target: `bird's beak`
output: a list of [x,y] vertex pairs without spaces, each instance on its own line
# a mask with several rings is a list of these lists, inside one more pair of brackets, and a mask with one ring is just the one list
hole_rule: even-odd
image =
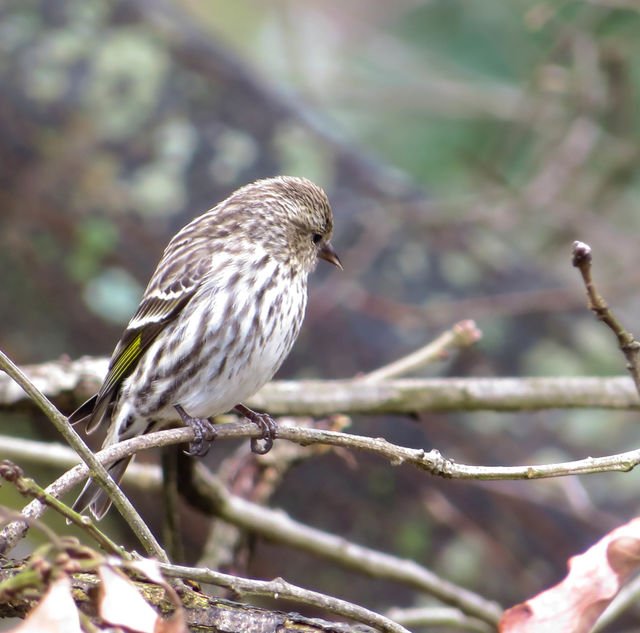
[[337,254],[330,242],[324,242],[318,251],[318,257],[327,261],[339,268],[341,270],[343,270],[343,267]]

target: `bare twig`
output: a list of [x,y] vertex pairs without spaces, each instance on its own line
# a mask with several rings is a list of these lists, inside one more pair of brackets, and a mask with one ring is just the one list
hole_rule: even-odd
[[25,477],[21,468],[4,459],[0,466],[0,477],[11,483],[24,496],[31,497],[52,508],[84,531],[106,551],[124,558],[129,556],[127,552],[98,529],[90,519],[72,510],[55,497],[44,490],[31,478]]
[[360,414],[408,414],[431,411],[441,412],[490,410],[497,411],[535,411],[559,408],[583,408],[640,409],[640,400],[632,382],[626,377],[603,378],[589,377],[555,377],[551,378],[453,378],[407,379],[372,382],[353,380],[307,381],[280,381],[269,383],[249,400],[247,405],[260,410],[268,410],[272,415],[311,416],[321,417],[339,412],[349,415]]
[[[590,457],[568,462],[511,466],[482,466],[461,464],[443,456],[439,451],[409,448],[393,444],[382,438],[373,438],[323,429],[299,427],[280,423],[278,427],[278,438],[304,445],[323,444],[377,455],[395,465],[409,465],[434,475],[446,478],[482,480],[504,480],[537,479],[582,474],[629,471],[640,463],[640,449],[601,457]],[[96,457],[103,463],[110,463],[124,457],[150,448],[190,442],[193,438],[193,429],[182,427],[139,436],[122,442],[96,453]],[[260,432],[254,424],[241,423],[237,424],[223,424],[218,427],[217,439],[258,437]],[[87,477],[86,467],[77,466],[47,488],[47,492],[58,495],[63,493]]]
[[[423,568],[411,563],[377,553],[383,558],[376,558],[369,550],[352,545],[346,546],[343,540],[297,523],[286,516],[240,498],[228,496],[222,488],[211,485],[210,493],[216,504],[217,513],[227,520],[268,538],[291,544],[373,575],[387,577],[416,586],[462,608],[467,612],[476,614],[480,611],[486,615],[492,610],[484,604],[480,608],[469,606],[481,599],[475,596],[463,608],[460,601],[467,599],[457,586],[448,594],[447,585]],[[408,464],[438,476],[465,479],[527,479],[610,471],[628,471],[640,462],[640,449],[616,455],[555,464],[503,467],[470,466],[456,463],[443,457],[436,451],[427,452],[394,445],[383,440],[330,431],[297,427],[280,424],[277,437],[302,444],[327,444],[376,454],[396,465]],[[192,428],[179,428],[138,437],[113,446],[97,455],[103,461],[110,461],[145,448],[179,442],[189,443],[193,436]],[[261,432],[252,424],[226,424],[219,427],[218,438],[256,436]],[[87,467],[79,466],[65,475],[67,481],[63,486],[57,482],[52,486],[68,487],[81,479]],[[211,474],[201,473],[202,480],[210,478]],[[40,516],[29,509],[28,516]],[[68,477],[75,471],[75,479]],[[155,485],[159,486],[159,473]]]
[[627,361],[627,366],[639,395],[640,393],[640,344],[631,333],[627,332],[612,312],[605,301],[597,291],[592,279],[592,254],[591,247],[583,242],[575,241],[573,245],[573,253],[572,262],[574,267],[578,268],[582,276],[587,292],[589,309],[593,311],[599,320],[606,324],[616,336],[620,347]]
[[393,633],[409,633],[404,627],[384,616],[360,606],[335,597],[299,587],[279,578],[269,581],[265,581],[242,578],[226,574],[205,568],[194,568],[164,564],[159,566],[166,575],[224,587],[240,595],[266,596],[272,598],[290,600],[319,608],[341,616],[350,618],[384,632]]
[[[408,465],[446,479],[497,480],[539,479],[562,476],[608,472],[625,472],[631,470],[640,463],[640,449],[599,457],[592,457],[566,462],[509,466],[483,466],[462,464],[444,456],[436,448],[429,451],[395,445],[382,438],[373,438],[323,429],[299,427],[280,423],[276,437],[305,446],[315,444],[334,446],[376,455],[388,461],[394,466]],[[95,454],[102,463],[110,463],[126,456],[151,448],[191,442],[193,438],[193,429],[182,427],[148,434],[125,440]],[[260,437],[260,432],[256,426],[248,423],[232,423],[219,425],[217,439]],[[85,467],[77,466],[50,485],[47,491],[57,495],[64,493],[88,476]]]
[[451,329],[446,331],[433,341],[415,352],[358,378],[362,382],[366,381],[371,382],[378,381],[405,375],[427,364],[446,358],[449,349],[453,347],[461,348],[469,346],[478,341],[482,335],[481,331],[477,329],[475,322],[471,320],[465,320],[455,324]]
[[[0,446],[2,446],[2,456],[7,459],[23,461],[30,461],[38,464],[66,470],[82,463],[76,452],[63,444],[54,442],[30,440],[8,436],[0,435]],[[158,472],[157,466],[133,462],[127,469],[123,478],[123,482],[135,481],[136,487],[147,490],[159,491],[156,480]],[[82,477],[78,477],[77,482],[81,481]]]
[[[497,411],[532,411],[556,408],[573,408],[640,409],[640,399],[632,381],[627,377],[559,377],[513,378],[426,378],[370,381],[360,379],[328,380],[274,381],[266,385],[245,403],[252,408],[264,410],[276,416],[311,416],[322,417],[339,412],[347,414],[370,414],[490,410]],[[44,393],[53,398],[74,391],[79,400],[95,392],[102,382],[108,362],[105,358],[85,358],[74,361],[59,361],[24,368],[25,373]],[[23,392],[12,382],[0,374],[0,405],[17,405],[27,400]]]
[[[216,514],[219,518],[272,541],[279,542],[331,561],[360,573],[409,585],[420,591],[431,594],[448,603],[487,622],[495,622],[501,612],[500,607],[467,590],[440,578],[428,569],[413,562],[348,542],[343,538],[303,524],[292,519],[281,510],[271,509],[231,494],[216,476],[198,464],[195,470],[198,484],[210,498]],[[97,454],[101,461],[112,460],[115,453],[122,455],[125,447],[127,453],[137,450],[135,446],[144,437],[148,448],[150,438],[156,444],[190,435],[193,431],[185,428],[151,434],[127,441],[128,446],[123,442]],[[160,490],[162,479],[160,468],[145,467],[142,474],[145,488],[150,494]],[[251,433],[260,433],[253,425],[221,425],[219,437],[230,436],[241,430]],[[58,483],[66,477],[63,487],[70,488],[70,474],[75,472],[77,481],[83,477],[77,473],[86,472],[86,466],[78,466],[51,485],[61,487]],[[126,471],[125,480],[134,485],[140,483],[135,479],[136,469],[134,464]],[[38,518],[42,513],[37,507],[27,514]],[[69,462],[77,460],[76,454],[67,449]]]
[[155,556],[164,561],[168,560],[162,548],[130,502],[111,478],[104,467],[97,459],[66,419],[46,397],[34,386],[23,372],[0,350],[0,369],[4,370],[25,392],[39,407],[51,421],[69,444],[78,454],[87,465],[91,472],[92,476],[109,495],[118,509],[140,541],[149,555]]
[[[50,544],[56,547],[61,545],[61,538],[56,532],[43,522],[39,521],[36,519],[28,519],[31,526],[41,531]],[[0,504],[0,522],[4,523],[10,521],[16,521],[21,519],[21,515],[14,510]]]
[[[317,618],[305,617],[296,613],[277,612],[269,609],[209,596],[182,583],[179,595],[164,578],[154,561],[143,559],[135,561],[119,561],[111,555],[108,559],[87,547],[75,543],[73,539],[58,539],[49,531],[52,541],[38,547],[33,558],[29,562],[0,567],[0,617],[24,617],[25,611],[32,610],[51,584],[61,577],[68,577],[75,602],[81,609],[78,613],[83,631],[94,633],[107,630],[122,631],[120,627],[106,629],[100,602],[95,597],[104,586],[101,574],[107,566],[132,574],[131,582],[144,600],[164,614],[171,609],[174,614],[161,621],[155,620],[156,630],[185,632],[189,630],[210,631],[301,631],[307,633],[362,633],[364,627],[344,622],[330,622]],[[120,602],[114,605],[124,611],[135,602],[126,600],[132,595],[128,592],[119,592],[112,587],[111,599]],[[70,620],[61,620],[67,611],[50,606],[49,611],[40,617],[65,624]],[[407,632],[403,628],[378,616],[367,620],[388,625],[379,629],[384,631]],[[148,631],[147,620],[138,618],[127,630]],[[52,630],[51,626],[32,624],[29,630]],[[77,627],[54,626],[54,631],[81,630]],[[102,626],[92,623],[91,617],[101,619]],[[241,585],[248,581],[239,577],[236,584]],[[333,599],[326,595],[328,608]],[[234,578],[230,575],[226,580],[231,584]],[[315,600],[314,604],[319,605],[322,600]]]
[[495,626],[481,620],[465,615],[461,610],[449,607],[419,607],[415,608],[392,608],[384,614],[391,619],[407,627],[451,627],[457,629],[471,631],[475,633],[495,633]]
[[308,526],[296,521],[280,510],[274,511],[229,493],[220,480],[198,463],[195,469],[196,484],[212,501],[212,510],[218,517],[275,542],[280,542],[369,576],[402,583],[434,596],[448,604],[456,606],[465,612],[492,624],[496,624],[503,610],[498,605],[444,579],[417,563],[349,542],[342,537]]
[[[326,447],[318,446],[312,449],[288,442],[276,442],[271,450],[267,455],[257,459],[247,449],[246,443],[242,443],[238,448],[225,456],[219,463],[215,471],[217,476],[234,495],[268,506],[272,497],[294,466],[328,451]],[[247,569],[251,550],[251,539],[247,539],[244,531],[237,526],[227,522],[214,520],[209,523],[208,532],[195,565],[228,571],[232,569],[236,573],[242,573]],[[295,418],[291,423],[300,426],[306,426],[344,430],[351,422],[346,416],[332,416],[316,422],[310,418]],[[180,455],[179,463],[187,470],[187,475],[193,482],[193,463]],[[181,491],[187,502],[192,503],[191,489],[181,485]],[[342,458],[353,463],[354,457],[342,450]],[[180,481],[185,477],[181,474]]]

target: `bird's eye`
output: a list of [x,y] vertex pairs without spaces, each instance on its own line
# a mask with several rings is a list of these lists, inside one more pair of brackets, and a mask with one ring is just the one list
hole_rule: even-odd
[[317,244],[322,239],[322,235],[318,233],[314,233],[312,236],[312,240],[314,244]]

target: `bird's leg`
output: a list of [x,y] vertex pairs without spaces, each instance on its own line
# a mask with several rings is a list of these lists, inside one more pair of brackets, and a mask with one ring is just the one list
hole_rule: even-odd
[[[277,425],[271,416],[265,413],[258,413],[241,404],[237,404],[234,408],[236,412],[250,421],[257,425],[263,434],[258,438],[251,438],[251,451],[257,454],[266,454],[272,448],[274,440],[277,435]],[[258,442],[263,441],[262,447]]]
[[182,407],[181,405],[175,405],[174,407],[178,413],[184,425],[190,427],[194,430],[194,439],[190,442],[188,451],[184,451],[186,455],[192,456],[203,457],[207,454],[213,441],[217,435],[217,431],[212,423],[209,419],[189,416]]

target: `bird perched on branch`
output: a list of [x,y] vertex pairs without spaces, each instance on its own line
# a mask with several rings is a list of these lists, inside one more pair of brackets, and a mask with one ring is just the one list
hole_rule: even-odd
[[[210,444],[204,439],[216,436],[209,418],[233,409],[262,428],[263,445],[252,439],[252,448],[256,453],[269,451],[275,435],[275,423],[268,415],[256,413],[240,404],[270,380],[288,354],[299,333],[307,302],[307,278],[320,258],[343,268],[330,240],[334,224],[329,201],[322,189],[307,179],[283,176],[255,182],[240,189],[218,205],[189,223],[170,241],[144,293],[142,300],[112,355],[107,375],[98,393],[68,417],[73,424],[86,420],[89,434],[105,422],[109,425],[103,448],[120,441],[173,425],[178,415],[184,424],[194,428],[195,437],[188,454],[203,455]],[[110,506],[109,497],[90,479],[73,506],[81,512],[88,507],[97,519],[102,518]],[[115,481],[119,482],[132,458],[127,456],[107,468]]]

